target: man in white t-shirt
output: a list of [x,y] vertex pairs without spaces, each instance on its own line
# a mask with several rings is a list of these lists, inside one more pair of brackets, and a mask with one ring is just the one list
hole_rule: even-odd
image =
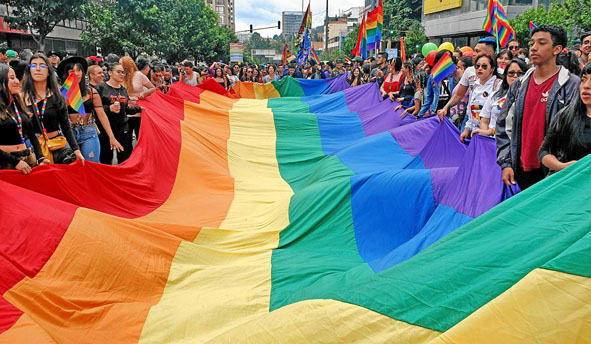
[[[451,98],[445,106],[437,112],[438,116],[442,121],[445,115],[446,116],[450,108],[460,103],[468,90],[473,88],[477,78],[475,68],[472,66],[466,69],[458,84],[456,93]],[[490,56],[494,59],[496,59],[495,53],[496,47],[496,39],[487,37],[479,40],[474,49],[473,58],[473,62],[476,62],[477,57],[484,54]]]
[[193,63],[190,61],[185,61],[182,66],[182,70],[180,76],[180,80],[183,82],[192,86],[194,86],[198,85],[202,83],[201,77],[197,72],[193,71]]

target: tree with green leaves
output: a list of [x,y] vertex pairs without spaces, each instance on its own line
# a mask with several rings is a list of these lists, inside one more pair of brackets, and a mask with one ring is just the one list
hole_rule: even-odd
[[530,34],[529,29],[529,22],[531,21],[537,25],[557,25],[562,26],[568,31],[571,42],[578,40],[578,36],[581,32],[591,30],[591,11],[588,10],[591,8],[591,0],[566,0],[562,2],[554,1],[547,11],[541,4],[536,8],[532,8],[525,11],[509,21],[516,34],[517,39],[522,46],[527,46]]
[[109,53],[137,55],[142,52],[155,53],[171,61],[179,61],[185,58],[193,57],[198,61],[207,62],[229,59],[229,43],[238,41],[235,34],[226,28],[217,25],[218,15],[200,0],[94,0],[82,9],[89,22],[88,30],[84,32],[82,38],[87,45],[101,47],[104,53]]
[[28,0],[0,0],[0,4],[10,6],[11,10],[10,16],[5,20],[10,24],[12,29],[18,29],[28,31],[32,38],[37,43],[40,50],[45,50],[45,42],[46,38],[53,30],[57,24],[66,19],[80,19],[79,7],[87,3],[87,0],[70,0],[50,1]]

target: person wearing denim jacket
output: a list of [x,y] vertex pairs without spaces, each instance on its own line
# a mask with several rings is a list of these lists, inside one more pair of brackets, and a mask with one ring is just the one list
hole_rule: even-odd
[[566,41],[566,33],[563,28],[551,25],[541,25],[532,32],[532,60],[536,66],[527,71],[525,75],[515,81],[508,92],[506,101],[497,119],[496,128],[497,162],[503,170],[503,180],[507,185],[515,184],[515,180],[520,181],[520,188],[524,189],[543,178],[549,171],[542,164],[536,176],[529,176],[521,169],[522,139],[523,131],[530,129],[523,127],[524,110],[530,79],[534,77],[534,72],[543,64],[550,64],[549,68],[559,68],[557,76],[548,93],[545,115],[545,133],[548,128],[554,115],[567,105],[577,95],[580,80],[577,76],[570,73],[567,69],[556,66],[555,57],[549,56],[545,61],[533,61],[541,56],[543,50],[551,47],[539,48],[540,43],[535,38],[543,35],[550,38],[554,55],[558,55]]
[[[432,73],[430,75],[427,82],[427,86],[425,90],[425,96],[421,108],[419,112],[418,117],[425,117],[423,116],[436,113],[440,95],[439,84],[434,82]],[[429,70],[430,73],[430,67]]]

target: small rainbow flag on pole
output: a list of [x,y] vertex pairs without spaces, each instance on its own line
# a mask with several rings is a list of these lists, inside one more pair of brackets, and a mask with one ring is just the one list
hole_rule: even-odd
[[284,49],[282,55],[281,64],[283,64],[283,65],[287,63],[287,59],[290,54],[290,52],[287,43],[286,43],[284,47]]
[[507,18],[505,10],[500,0],[489,0],[488,5],[487,15],[483,24],[483,29],[496,37],[500,47],[505,47],[509,41],[515,37],[515,32],[511,27]]
[[530,34],[536,27],[537,29],[537,25],[536,25],[531,21],[529,21],[529,28]]
[[443,80],[453,73],[457,69],[449,53],[444,54],[440,59],[435,65],[432,70],[433,77],[433,81],[437,83],[441,82]]
[[60,91],[65,98],[67,105],[71,107],[76,111],[86,117],[86,113],[83,105],[81,93],[78,80],[75,73],[71,72],[61,88]]
[[287,57],[287,62],[290,63],[296,59],[296,56],[292,54],[291,55]]
[[311,48],[310,54],[310,58],[315,61],[316,64],[319,64],[320,62],[320,61],[314,48]]

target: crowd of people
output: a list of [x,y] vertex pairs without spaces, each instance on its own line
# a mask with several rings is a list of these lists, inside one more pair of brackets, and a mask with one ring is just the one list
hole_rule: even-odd
[[[198,65],[192,59],[170,64],[144,54],[135,58],[117,55],[61,58],[57,52],[52,51],[47,54],[25,50],[19,54],[0,48],[0,169],[17,169],[28,175],[35,166],[53,163],[68,164],[76,160],[98,162],[112,164],[115,151],[118,164],[124,161],[132,154],[134,138],[138,140],[142,109],[136,102],[159,90],[166,93],[175,81],[197,86],[210,78],[229,91],[239,82],[272,82],[287,77],[314,79],[327,79],[343,75],[352,87],[376,82],[384,99],[395,103],[401,117],[420,118],[431,116],[448,117],[460,130],[459,140],[465,141],[477,134],[496,138],[499,164],[503,171],[503,181],[508,185],[518,183],[523,190],[550,174],[563,169],[591,152],[591,32],[581,35],[581,46],[568,48],[566,31],[561,26],[541,25],[532,31],[528,49],[522,48],[517,40],[510,41],[507,48],[498,52],[495,38],[481,38],[475,46],[451,50],[441,49],[429,59],[417,54],[404,61],[381,52],[375,58],[331,61],[316,63],[312,60],[301,66],[294,63],[261,65],[215,62],[210,65]],[[78,81],[86,117],[66,104],[59,87],[68,77],[73,72]],[[435,82],[432,70],[439,60],[449,56],[457,68],[443,81]]]

